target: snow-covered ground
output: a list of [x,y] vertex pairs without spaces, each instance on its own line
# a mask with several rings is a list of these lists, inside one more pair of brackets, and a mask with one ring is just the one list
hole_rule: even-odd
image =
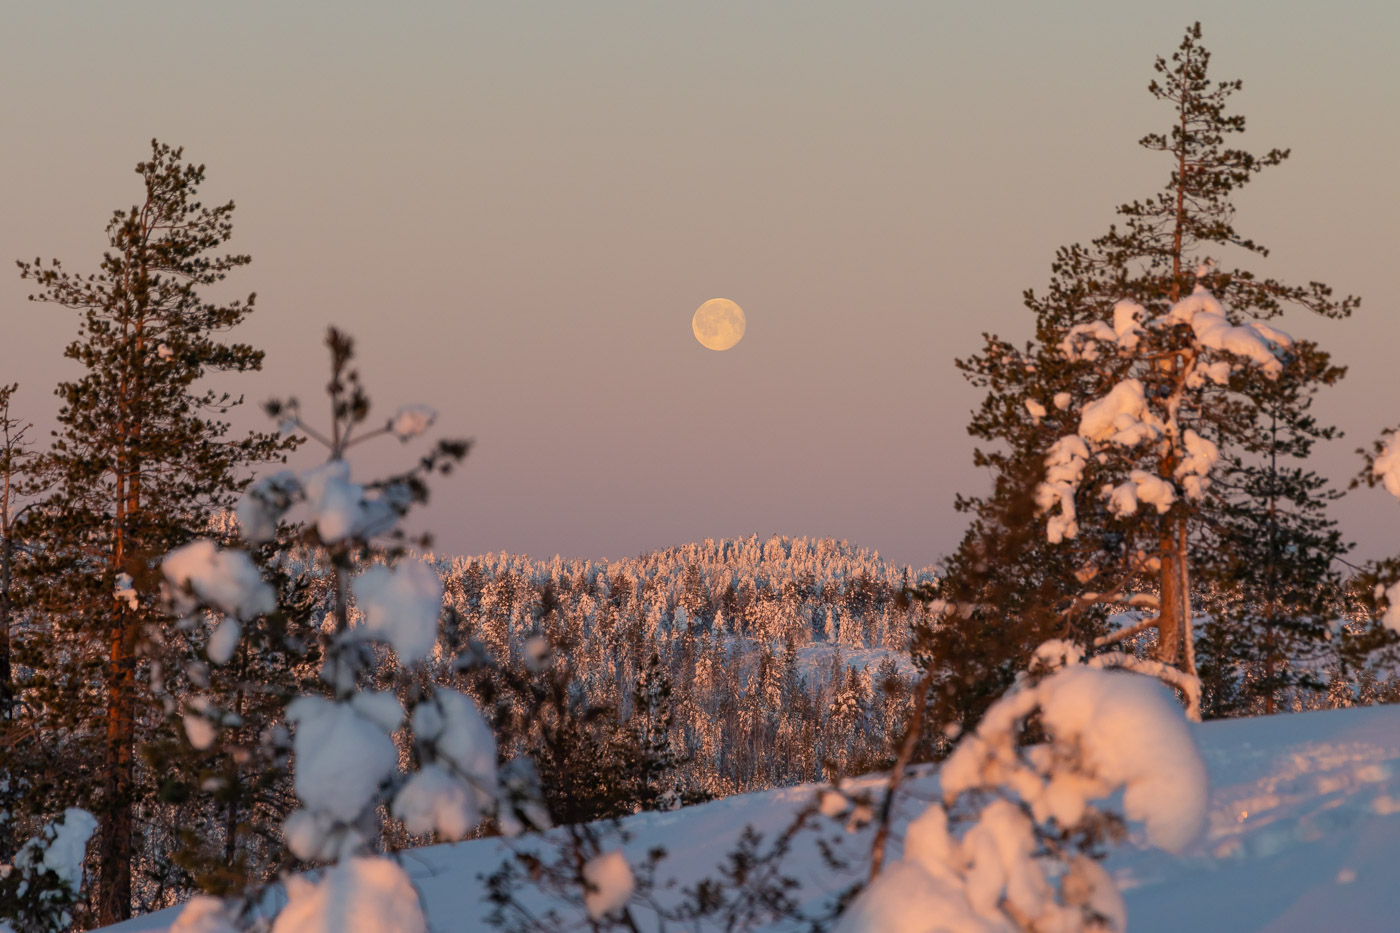
[[[1127,842],[1106,863],[1124,889],[1131,931],[1222,933],[1340,930],[1352,933],[1400,930],[1400,707],[1382,707],[1209,723],[1193,727],[1213,784],[1206,837],[1180,858]],[[739,796],[666,814],[644,814],[627,822],[634,837],[625,850],[634,857],[659,844],[672,851],[661,872],[685,884],[711,874],[746,824],[770,835],[785,828],[793,812],[811,799],[812,787]],[[497,867],[507,850],[495,839],[407,851],[401,858],[425,899],[435,933],[461,933],[485,929],[482,876]],[[813,904],[844,885],[823,870],[813,846],[798,844],[789,864]],[[165,911],[109,928],[126,933],[167,931],[176,911]],[[911,781],[903,812],[907,819],[933,791],[933,778]],[[829,823],[825,832],[844,836],[847,850],[869,844],[865,832],[845,834]]]

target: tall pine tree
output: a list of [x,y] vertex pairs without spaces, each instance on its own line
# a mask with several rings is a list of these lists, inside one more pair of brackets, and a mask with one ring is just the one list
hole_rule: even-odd
[[[1244,117],[1226,110],[1241,81],[1214,82],[1208,75],[1210,58],[1195,24],[1170,59],[1159,58],[1149,92],[1170,109],[1170,128],[1140,141],[1171,167],[1166,184],[1155,196],[1118,207],[1120,222],[1088,245],[1076,244],[1058,250],[1046,292],[1026,291],[1025,304],[1035,317],[1036,336],[1022,347],[989,335],[983,352],[957,363],[972,384],[987,392],[968,429],[982,444],[975,457],[996,476],[992,494],[959,501],[974,517],[974,526],[951,565],[973,578],[972,595],[956,593],[961,629],[976,628],[980,609],[997,615],[1033,603],[1034,637],[1067,636],[1104,643],[1116,637],[1097,632],[1108,607],[1144,610],[1143,630],[1156,629],[1156,660],[1194,673],[1192,577],[1208,568],[1205,558],[1239,537],[1222,523],[1227,513],[1258,490],[1227,488],[1216,465],[1254,463],[1271,448],[1271,401],[1297,407],[1340,375],[1317,345],[1292,339],[1265,323],[1293,305],[1334,319],[1347,316],[1359,303],[1353,296],[1339,300],[1320,282],[1296,287],[1225,263],[1268,251],[1236,230],[1233,196],[1259,173],[1286,160],[1288,151],[1275,149],[1259,157],[1229,144],[1245,127]],[[1029,513],[1039,525],[1038,539],[1010,549],[993,542]],[[1024,662],[1029,640],[1012,636],[1002,642]],[[1298,422],[1301,437],[1319,437],[1317,425]]]
[[31,798],[50,808],[80,801],[100,818],[96,910],[99,923],[118,922],[131,914],[138,809],[150,796],[154,777],[140,765],[140,745],[160,720],[146,703],[147,658],[158,650],[172,621],[164,613],[155,564],[164,553],[207,530],[212,515],[232,504],[248,465],[279,457],[292,443],[267,434],[234,435],[224,416],[241,399],[201,386],[209,374],[257,370],[264,355],[249,345],[221,339],[251,313],[254,297],[228,303],[208,297],[207,291],[250,260],[248,256],[217,252],[232,237],[233,202],[207,207],[196,198],[206,171],[184,161],[182,150],[152,140],[150,157],[135,166],[143,187],[139,204],[115,212],[106,229],[110,246],[96,274],[70,274],[57,262],[19,263],[21,277],[37,284],[32,299],[77,311],[80,331],[65,353],[84,368],[78,379],[59,384],[59,427],[51,450],[40,461],[51,491],[26,522],[25,535],[37,544],[30,580],[36,605],[50,623],[49,637],[23,645],[24,661],[36,671],[25,706],[51,734],[73,737],[62,762],[43,762]]

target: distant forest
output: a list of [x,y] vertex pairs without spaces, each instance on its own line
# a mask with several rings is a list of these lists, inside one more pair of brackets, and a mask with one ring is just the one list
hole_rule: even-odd
[[913,586],[934,583],[934,571],[894,565],[874,553],[841,540],[752,536],[738,540],[704,541],[620,561],[538,560],[504,554],[438,560],[450,617],[439,654],[445,665],[476,643],[499,667],[528,670],[547,649],[547,663],[568,671],[572,688],[583,705],[613,710],[636,736],[656,731],[658,716],[667,719],[666,750],[675,763],[668,790],[686,798],[718,796],[867,770],[892,762],[891,745],[901,731],[915,674],[908,651],[913,616],[928,610],[908,595]]

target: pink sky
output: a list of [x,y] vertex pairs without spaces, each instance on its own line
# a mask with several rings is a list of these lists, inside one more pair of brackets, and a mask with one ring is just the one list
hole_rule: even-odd
[[[981,488],[964,427],[975,398],[951,365],[989,329],[1019,341],[1031,333],[1019,292],[1044,285],[1055,246],[1103,232],[1117,203],[1150,194],[1167,170],[1134,142],[1164,121],[1145,91],[1154,54],[1171,51],[1186,23],[1178,9],[1105,2],[1023,5],[900,3],[631,4],[77,3],[8,8],[0,43],[0,145],[8,182],[0,188],[0,256],[59,256],[74,271],[96,267],[107,214],[137,197],[131,169],[154,134],[209,165],[208,198],[238,201],[235,247],[255,257],[234,285],[259,292],[258,312],[241,336],[269,350],[266,372],[241,384],[251,399],[294,393],[310,404],[324,378],[320,334],[333,321],[360,338],[364,376],[383,409],[424,400],[443,410],[442,427],[479,440],[467,469],[440,489],[432,522],[443,550],[617,557],[707,537],[776,533],[844,537],[915,565],[932,562],[962,535],[952,495]],[[1400,224],[1396,221],[1400,13],[1392,3],[1353,3],[1343,13],[1263,1],[1212,9],[1204,27],[1218,77],[1244,77],[1250,147],[1292,146],[1291,162],[1265,175],[1241,198],[1240,228],[1275,248],[1263,271],[1363,295],[1363,311],[1350,323],[1284,323],[1331,348],[1352,373],[1319,407],[1349,433],[1315,464],[1341,480],[1357,468],[1352,450],[1400,418],[1393,357],[1400,321],[1390,305]],[[25,283],[1,284],[0,379],[21,381],[20,409],[47,427],[73,318],[24,303]],[[1336,512],[1365,557],[1397,551],[1397,513],[1375,492],[1347,498]],[[725,354],[703,350],[689,332],[694,308],[713,296],[734,298],[749,315],[745,341]]]

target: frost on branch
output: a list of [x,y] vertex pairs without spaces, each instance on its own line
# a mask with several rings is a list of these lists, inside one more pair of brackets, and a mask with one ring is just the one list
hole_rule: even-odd
[[402,511],[401,505],[384,496],[371,496],[364,485],[350,481],[350,463],[339,459],[335,459],[301,475],[301,485],[312,516],[311,520],[322,544],[330,545],[352,538],[366,539],[387,532],[394,527]]
[[[1191,844],[1204,829],[1207,793],[1204,766],[1181,715],[1165,689],[1147,677],[1075,664],[1077,650],[1064,645],[1059,660],[1071,664],[1033,684],[1028,679],[991,707],[976,731],[962,740],[941,769],[942,803],[933,805],[907,829],[903,860],[878,877],[855,901],[837,929],[842,933],[987,933],[1018,930],[1123,931],[1127,917],[1115,883],[1096,861],[1075,849],[1090,849],[1121,834],[1120,819],[1100,806],[1121,791],[1124,817],[1142,825],[1147,842],[1176,854]],[[1023,746],[1027,722],[1036,712],[1047,742]]]
[[211,747],[217,738],[220,727],[236,727],[242,724],[241,718],[235,714],[221,709],[205,696],[194,696],[187,701],[183,719],[185,731],[192,747],[202,751]]
[[[1178,422],[1183,390],[1200,390],[1209,383],[1228,388],[1238,358],[1254,364],[1273,380],[1283,371],[1282,353],[1294,344],[1291,337],[1259,321],[1232,325],[1222,305],[1199,283],[1191,295],[1175,304],[1160,317],[1152,317],[1144,306],[1124,299],[1114,305],[1112,326],[1100,319],[1070,327],[1059,348],[1070,362],[1096,362],[1106,348],[1116,362],[1135,365],[1142,378],[1123,376],[1107,393],[1083,406],[1077,433],[1057,441],[1046,456],[1047,477],[1037,490],[1037,504],[1042,514],[1060,505],[1059,513],[1049,517],[1047,539],[1054,544],[1078,534],[1074,497],[1078,493],[1082,470],[1067,479],[1069,437],[1075,437],[1090,451],[1101,454],[1109,444],[1128,449],[1160,439],[1160,455],[1176,461],[1170,477],[1153,477],[1150,470],[1132,470],[1126,479],[1099,487],[1111,514],[1122,519],[1136,513],[1141,503],[1152,504],[1163,514],[1181,497],[1200,501],[1209,485],[1209,475],[1221,457],[1215,443]],[[1180,381],[1171,386],[1145,386],[1143,381],[1169,356],[1184,364]],[[1177,325],[1191,328],[1190,348],[1162,351],[1151,337]],[[1067,407],[1071,399],[1063,392],[1054,399],[1058,407]],[[1206,355],[1219,353],[1227,359],[1209,359]],[[1394,485],[1400,490],[1400,468]]]
[[[297,796],[309,810],[346,823],[354,822],[377,795],[381,784],[395,769],[399,759],[390,735],[401,723],[403,714],[396,698],[389,694],[363,693],[352,696],[349,702],[337,702],[314,696],[297,697],[287,708],[287,721],[295,726],[294,747],[296,758],[294,785]],[[301,848],[320,852],[324,847],[325,841],[298,834]],[[298,822],[295,828],[305,831],[306,827]],[[312,857],[298,852],[300,858]]]
[[259,480],[248,487],[236,506],[235,513],[243,538],[254,543],[264,543],[272,540],[276,535],[278,522],[301,493],[301,482],[293,471],[285,470]]
[[1382,624],[1389,630],[1400,633],[1400,580],[1387,587],[1378,584],[1378,596],[1384,597],[1385,609],[1381,617]]
[[125,604],[130,610],[136,610],[139,605],[138,594],[134,587],[133,577],[126,573],[120,573],[116,576],[113,596],[117,602]]
[[275,537],[279,521],[297,504],[304,503],[307,508],[309,524],[315,529],[321,544],[332,545],[351,539],[365,539],[390,532],[409,505],[410,496],[407,489],[397,486],[374,490],[351,480],[350,463],[338,458],[304,472],[282,471],[252,484],[234,508],[243,537],[252,543],[265,543]]
[[[301,860],[334,863],[315,880],[287,879],[288,903],[271,924],[271,933],[424,933],[426,926],[417,893],[398,863],[371,855],[381,835],[375,825],[384,811],[403,819],[410,831],[462,838],[497,809],[496,741],[469,698],[446,689],[421,699],[421,686],[407,668],[428,658],[436,647],[442,600],[441,580],[432,565],[406,556],[401,548],[376,552],[371,539],[403,536],[395,527],[414,502],[426,501],[428,475],[448,472],[469,450],[467,441],[442,440],[405,473],[372,484],[355,483],[343,454],[371,408],[351,363],[353,343],[333,328],[328,336],[334,374],[329,386],[334,427],[322,435],[303,421],[296,401],[267,403],[268,414],[325,443],[330,453],[324,465],[300,472],[283,471],[252,484],[238,504],[236,514],[244,537],[255,544],[273,540],[289,511],[302,507],[300,535],[333,570],[332,606],[320,631],[321,679],[329,695],[302,695],[286,705],[285,720],[292,728],[293,788],[302,806],[285,820],[282,833],[289,852]],[[207,654],[217,664],[229,659],[241,633],[235,619],[275,610],[275,597],[245,553],[216,551],[211,542],[199,542],[168,555],[164,568],[182,613],[213,607],[229,615],[211,637]],[[204,933],[267,927],[232,902],[200,900],[188,905],[177,924]],[[186,732],[196,748],[211,747],[228,715],[196,697],[186,704]],[[383,428],[365,437],[392,433],[406,440],[427,430],[436,414],[416,405],[399,411]],[[400,752],[393,739],[406,720],[400,695],[415,699],[409,718],[421,768],[405,780],[399,776]],[[399,663],[393,674],[384,677],[370,643],[392,646]],[[311,624],[307,613],[324,611],[293,602],[282,610]],[[361,625],[352,626],[349,596],[355,594]],[[382,690],[361,689],[376,675]]]

